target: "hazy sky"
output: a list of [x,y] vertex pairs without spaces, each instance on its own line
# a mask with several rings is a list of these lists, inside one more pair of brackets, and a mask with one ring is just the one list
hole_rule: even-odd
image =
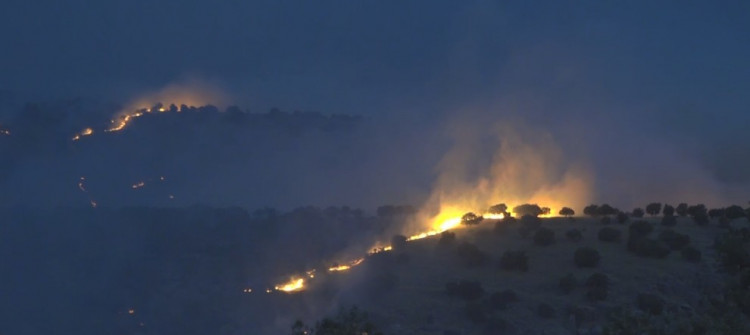
[[701,176],[726,184],[750,183],[750,137],[747,131],[750,114],[750,1],[515,1],[226,1],[140,0],[118,1],[6,1],[0,7],[0,89],[38,97],[86,97],[123,102],[181,81],[199,81],[221,89],[233,102],[260,112],[275,107],[390,118],[407,116],[411,123],[439,116],[446,119],[497,120],[510,115],[561,138],[563,149],[584,147],[596,174],[599,196],[611,187],[620,188],[624,175],[653,187],[655,179],[673,178],[664,185],[684,184]]

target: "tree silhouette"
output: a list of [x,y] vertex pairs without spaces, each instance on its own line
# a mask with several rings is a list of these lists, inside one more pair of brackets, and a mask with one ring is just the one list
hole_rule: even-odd
[[464,214],[461,219],[461,223],[465,225],[474,225],[478,224],[484,219],[482,216],[478,216],[474,213],[473,212],[469,212],[465,214]]
[[564,207],[559,211],[559,215],[566,216],[564,217],[569,217],[575,215],[575,211],[572,209],[568,207]]
[[513,212],[517,215],[520,216],[529,215],[533,216],[537,216],[542,215],[543,211],[538,205],[534,204],[523,204],[513,208]]
[[679,216],[683,217],[687,216],[687,212],[688,206],[686,203],[680,203],[676,208],[676,212]]
[[588,215],[593,217],[598,215],[599,214],[598,207],[597,205],[593,204],[590,205],[585,207],[583,211],[584,215]]
[[661,203],[651,203],[646,206],[646,213],[647,213],[652,216],[658,215],[661,211],[662,207]]
[[492,214],[506,214],[508,208],[506,204],[502,203],[491,206],[488,210],[488,212]]

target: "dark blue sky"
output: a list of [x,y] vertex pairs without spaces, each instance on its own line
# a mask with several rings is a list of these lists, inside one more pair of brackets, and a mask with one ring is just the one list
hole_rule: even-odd
[[571,100],[597,95],[612,104],[635,100],[642,104],[711,107],[718,110],[747,111],[750,70],[750,4],[744,1],[680,1],[670,2],[634,1],[623,2],[577,1],[574,6],[557,1],[507,3],[498,1],[142,1],[24,1],[6,0],[0,13],[0,40],[3,46],[0,88],[47,96],[104,96],[122,99],[190,77],[219,84],[241,101],[264,109],[270,106],[338,111],[357,110],[372,112],[396,105],[427,107],[429,103],[458,105],[516,91],[554,92]]

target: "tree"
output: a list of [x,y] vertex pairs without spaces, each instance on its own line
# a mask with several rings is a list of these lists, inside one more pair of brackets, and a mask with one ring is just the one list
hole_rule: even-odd
[[559,211],[559,215],[566,216],[564,217],[569,217],[575,215],[575,211],[572,209],[568,207],[564,207]]
[[599,214],[598,207],[597,205],[593,204],[590,205],[585,207],[583,211],[584,215],[588,215],[593,217],[598,215]]
[[604,204],[598,207],[598,214],[603,216],[607,216],[614,215],[619,211],[608,204]]
[[488,210],[488,212],[492,214],[506,214],[508,208],[506,204],[502,203],[491,206]]
[[515,215],[520,216],[526,215],[537,216],[541,215],[543,212],[541,208],[536,204],[523,204],[513,208],[513,211]]
[[733,205],[725,209],[725,215],[729,220],[733,220],[739,218],[745,217],[747,215],[742,207],[735,205]]
[[642,218],[645,214],[644,210],[640,208],[634,208],[632,212],[632,216],[636,218]]
[[689,206],[687,212],[689,216],[694,217],[701,214],[706,215],[707,215],[707,210],[704,204],[699,204],[697,205]]
[[662,206],[661,203],[651,203],[646,206],[646,213],[647,213],[652,216],[658,215],[661,211]]
[[676,208],[676,212],[679,216],[683,217],[687,216],[687,212],[688,206],[686,203],[680,203]]
[[724,216],[725,210],[723,209],[719,209],[713,208],[708,211],[708,216],[712,219],[718,218]]
[[469,212],[465,214],[464,214],[461,219],[461,223],[465,225],[474,225],[478,224],[484,219],[482,216],[478,216],[474,213],[473,212]]
[[549,215],[551,213],[551,209],[548,207],[541,207],[541,211],[542,211],[541,215]]
[[675,208],[673,206],[666,204],[665,203],[663,210],[663,215],[666,216],[673,216],[675,212]]

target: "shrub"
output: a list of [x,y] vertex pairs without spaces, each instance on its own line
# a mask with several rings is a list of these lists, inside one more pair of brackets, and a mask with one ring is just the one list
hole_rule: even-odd
[[498,310],[506,308],[508,304],[513,303],[520,301],[515,291],[509,289],[502,291],[493,293],[489,298],[489,303],[492,308]]
[[600,273],[593,273],[587,280],[585,284],[587,288],[601,288],[608,289],[609,282],[609,278],[607,275]]
[[528,272],[528,257],[524,251],[512,251],[508,250],[501,257],[499,262],[499,266],[501,269],[510,271],[517,270],[523,272]]
[[582,234],[580,230],[573,228],[575,229],[571,229],[566,232],[566,237],[570,240],[574,242],[577,242],[581,240],[582,238]]
[[665,245],[661,242],[650,238],[639,238],[634,243],[634,251],[638,256],[650,258],[664,258],[669,255],[670,249]]
[[452,232],[446,231],[441,233],[440,240],[439,238],[438,244],[442,246],[452,245],[456,240],[456,234]]
[[600,255],[598,251],[592,248],[588,247],[580,247],[575,251],[574,258],[575,264],[579,267],[596,267],[598,264],[600,259]]
[[664,308],[664,304],[663,300],[656,295],[652,294],[640,293],[642,294],[638,294],[636,301],[637,307],[641,310],[647,313],[654,315],[661,315]]
[[570,273],[565,276],[561,278],[560,278],[558,286],[563,293],[568,294],[574,290],[577,286],[578,285],[577,280],[573,274],[571,273]]
[[597,287],[593,287],[588,289],[586,293],[586,297],[589,301],[593,302],[606,300],[607,296],[607,289],[605,288]]
[[600,241],[609,242],[615,242],[620,240],[621,235],[621,231],[613,228],[607,227],[603,227],[605,228],[600,229],[598,234],[598,238]]
[[750,268],[750,248],[747,246],[750,241],[750,232],[746,228],[741,230],[731,230],[717,239],[714,245],[719,255],[719,262],[722,269],[731,274],[736,274],[741,272],[745,269]]
[[537,310],[537,315],[542,318],[546,319],[550,319],[555,317],[555,309],[551,305],[544,303],[542,303],[538,305]]
[[664,216],[661,221],[661,225],[664,226],[671,227],[676,226],[677,222],[677,218],[675,216],[669,215],[671,216]]
[[534,235],[534,240],[535,244],[542,246],[547,246],[553,244],[555,241],[555,233],[551,229],[545,228],[539,228]]
[[458,282],[450,282],[446,284],[445,292],[450,296],[458,297],[468,301],[476,300],[482,297],[484,290],[480,282],[476,281],[462,280]]
[[517,223],[517,219],[515,217],[508,215],[509,216],[505,216],[502,221],[504,224],[509,225]]
[[653,225],[646,221],[640,220],[632,223],[629,227],[629,235],[634,236],[644,237],[651,233],[654,229]]
[[474,323],[482,323],[487,320],[487,316],[485,311],[483,307],[480,303],[472,302],[468,302],[465,307],[465,314],[468,319]]
[[604,225],[607,225],[611,223],[611,220],[609,216],[605,216],[600,219],[600,223]]
[[683,248],[681,252],[683,259],[687,260],[687,261],[695,263],[700,262],[702,256],[701,252],[697,249],[693,247],[689,246],[688,246],[684,248]]
[[462,263],[466,266],[472,267],[484,265],[489,258],[489,256],[478,248],[477,246],[471,243],[467,242],[463,242],[457,247],[456,251]]
[[692,216],[694,221],[697,225],[702,226],[708,225],[710,221],[708,215],[704,212],[699,212]]
[[663,242],[672,250],[678,250],[682,249],[687,246],[690,242],[690,238],[688,235],[679,233],[669,229],[661,232],[658,236],[658,240]]
[[632,212],[632,216],[636,218],[642,218],[645,214],[644,210],[640,208],[634,208]]

